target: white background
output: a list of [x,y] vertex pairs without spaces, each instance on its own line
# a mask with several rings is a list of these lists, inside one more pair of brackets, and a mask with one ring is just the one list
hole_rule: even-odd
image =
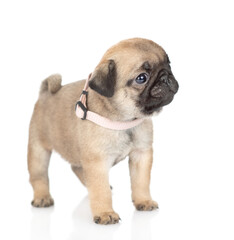
[[[0,139],[1,143],[0,188],[0,239],[66,239],[70,240],[75,239],[135,239],[181,239],[234,239],[234,126],[233,94],[234,88],[233,68],[234,50],[233,24],[234,22],[232,1],[135,1],[77,1],[9,1],[0,1]],[[26,159],[27,151],[28,126],[41,81],[52,73],[60,73],[63,77],[63,84],[86,78],[96,65],[107,48],[121,40],[134,37],[142,37],[151,39],[163,46],[170,58],[173,72],[180,85],[179,91],[172,104],[166,107],[160,115],[154,119],[154,161],[151,186],[153,198],[159,203],[159,211],[143,213],[135,211],[131,202],[129,176],[127,159],[111,169],[110,181],[113,188],[113,199],[114,209],[121,215],[122,223],[111,226],[100,226],[93,223],[86,191],[71,170],[69,164],[60,158],[58,154],[53,155],[49,171],[52,195],[55,200],[55,206],[47,209],[34,209],[30,204],[33,194],[28,178]]]

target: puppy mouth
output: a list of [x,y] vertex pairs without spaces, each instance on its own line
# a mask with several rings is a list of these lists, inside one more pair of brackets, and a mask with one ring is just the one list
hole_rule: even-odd
[[154,106],[148,107],[150,106],[146,106],[143,111],[143,113],[147,115],[151,115],[156,112],[157,113],[161,112],[161,111],[163,107]]
[[163,106],[165,106],[171,103],[174,97],[175,93],[170,89],[166,87],[164,87],[154,86],[149,93],[149,96],[146,101],[142,102],[141,104],[142,108],[142,112],[147,115],[150,115],[154,113],[155,112],[160,112]]
[[160,112],[164,106],[165,106],[171,103],[174,97],[173,93],[172,95],[168,96],[166,97],[168,98],[163,98],[158,96],[153,98],[151,98],[151,100],[147,103],[144,105],[143,110],[144,114],[149,115],[154,113],[155,112]]

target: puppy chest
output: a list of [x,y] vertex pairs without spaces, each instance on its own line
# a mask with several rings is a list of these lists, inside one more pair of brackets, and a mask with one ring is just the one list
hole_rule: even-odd
[[109,146],[107,152],[108,157],[107,159],[109,168],[113,166],[122,160],[124,160],[129,154],[132,148],[133,144],[131,140],[129,139],[128,135],[122,135],[122,134],[115,138],[115,141],[111,141],[110,139]]
[[109,162],[107,163],[110,168],[126,158],[129,154],[130,152],[130,148],[128,148],[120,152],[113,152],[109,155],[107,161]]

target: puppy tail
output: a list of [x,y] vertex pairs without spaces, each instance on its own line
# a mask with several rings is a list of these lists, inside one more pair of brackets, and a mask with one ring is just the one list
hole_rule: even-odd
[[57,92],[62,87],[61,82],[62,82],[62,78],[60,74],[54,74],[52,75],[47,78],[42,82],[40,90],[40,94],[45,93],[43,92],[48,92],[48,91],[53,94]]

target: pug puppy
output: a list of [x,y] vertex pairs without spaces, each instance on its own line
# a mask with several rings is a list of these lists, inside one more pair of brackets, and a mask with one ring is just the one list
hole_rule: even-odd
[[119,222],[119,216],[113,209],[111,191],[108,179],[109,169],[120,161],[129,156],[129,164],[132,194],[132,200],[137,210],[150,211],[157,208],[158,204],[152,200],[150,192],[150,175],[153,159],[153,129],[151,117],[160,112],[163,107],[171,102],[178,89],[178,84],[172,73],[169,59],[165,51],[157,44],[150,40],[137,38],[122,41],[109,49],[104,55],[92,74],[89,83],[89,90],[87,98],[87,106],[89,110],[99,114],[111,120],[124,122],[136,119],[143,119],[142,123],[130,129],[118,131],[102,127],[88,120],[83,120],[77,117],[74,108],[85,84],[85,80],[61,86],[61,75],[52,75],[43,81],[41,87],[38,101],[35,106],[30,125],[28,148],[28,168],[31,182],[34,192],[33,207],[48,207],[54,204],[49,189],[48,167],[52,149],[57,152],[70,163],[73,171],[88,190],[94,222],[101,224],[113,224]]

